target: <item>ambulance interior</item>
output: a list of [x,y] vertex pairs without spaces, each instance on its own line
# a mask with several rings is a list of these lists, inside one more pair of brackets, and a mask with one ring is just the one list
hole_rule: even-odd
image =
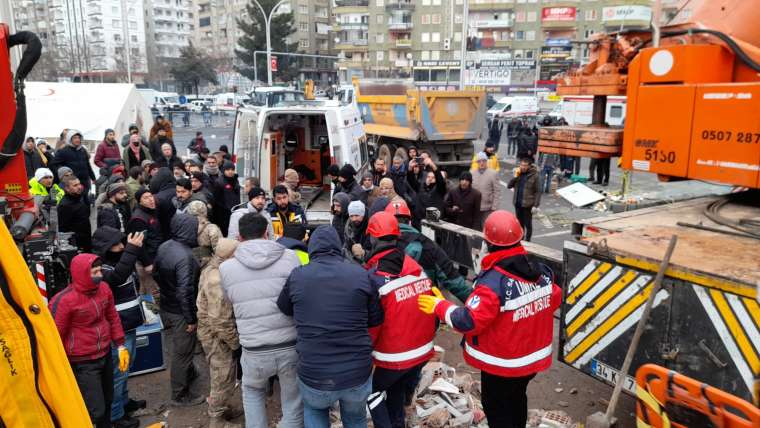
[[[294,169],[300,174],[299,191],[302,197],[302,203],[306,208],[314,205],[318,200],[325,199],[329,211],[330,181],[326,173],[331,161],[331,151],[325,113],[312,114],[290,113],[272,113],[266,117],[263,129],[261,160],[261,175],[262,185],[271,189],[284,180],[285,169]],[[327,195],[320,198],[321,194]]]

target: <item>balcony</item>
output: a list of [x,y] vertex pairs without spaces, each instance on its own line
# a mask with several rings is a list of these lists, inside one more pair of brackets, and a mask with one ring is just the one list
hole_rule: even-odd
[[359,69],[364,68],[369,66],[369,62],[367,61],[344,60],[342,60],[337,62],[338,69],[339,68],[357,68]]
[[368,7],[369,5],[369,0],[334,0],[335,2],[335,6],[338,7],[346,7],[355,6]]
[[395,42],[395,46],[396,48],[405,49],[411,49],[412,45],[412,40],[410,39],[396,39]]
[[469,11],[485,11],[489,12],[494,11],[503,11],[512,10],[514,6],[512,3],[496,2],[485,2],[477,3],[469,2]]
[[332,27],[333,31],[337,32],[345,30],[366,30],[370,27],[368,22],[336,22]]
[[413,26],[412,22],[397,22],[389,21],[388,24],[388,29],[392,31],[411,31],[413,27]]
[[415,9],[415,5],[412,1],[402,0],[390,0],[385,4],[386,10],[403,10],[412,11]]
[[344,40],[336,43],[335,48],[336,50],[353,52],[358,51],[366,51],[368,44],[368,40],[364,39],[355,39],[353,40]]
[[336,15],[351,13],[367,13],[369,5],[369,0],[335,0],[335,7],[332,8],[332,13]]
[[471,28],[482,29],[495,29],[510,28],[511,24],[509,20],[470,20],[469,22]]

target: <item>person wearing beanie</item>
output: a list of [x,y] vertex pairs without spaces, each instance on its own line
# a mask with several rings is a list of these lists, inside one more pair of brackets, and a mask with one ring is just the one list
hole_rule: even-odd
[[71,177],[75,174],[73,174],[73,170],[70,168],[65,166],[61,166],[57,171],[57,176],[59,184],[60,183],[67,177]]
[[374,189],[373,176],[371,172],[365,172],[362,176],[360,184],[361,190],[359,200],[363,202],[367,206],[369,196],[373,189]]
[[110,167],[119,163],[122,159],[122,153],[116,139],[114,130],[109,128],[105,130],[104,139],[97,145],[94,161],[95,165],[101,168],[106,167]]
[[128,192],[126,183],[122,181],[113,183],[108,186],[106,193],[106,200],[98,207],[97,214],[97,227],[100,228],[106,226],[112,227],[122,233],[126,233],[127,227],[131,213],[128,201]]
[[128,133],[122,136],[121,143],[122,149],[128,146],[130,142],[131,135],[137,135],[139,139],[139,144],[140,144],[148,149],[148,143],[147,141],[140,131],[139,127],[134,123],[130,124],[128,129]]
[[59,232],[73,232],[76,241],[76,245],[80,252],[88,253],[92,250],[90,213],[91,214],[90,206],[83,194],[84,189],[79,179],[73,175],[65,177],[61,182],[61,186],[64,190],[65,194],[58,205],[58,224]]
[[262,215],[269,223],[267,232],[270,239],[274,240],[274,233],[270,215],[266,212],[267,196],[264,190],[257,186],[250,189],[247,194],[248,200],[246,204],[235,208],[230,217],[227,239],[239,240],[239,221],[245,214],[254,213]]
[[192,193],[191,201],[201,201],[207,206],[207,217],[211,219],[213,211],[213,203],[214,199],[211,191],[206,188],[206,176],[200,171],[196,170],[190,174],[190,179],[192,187]]
[[158,248],[163,241],[162,233],[156,211],[156,201],[151,193],[146,187],[142,187],[135,192],[136,207],[127,226],[127,230],[128,234],[140,232],[144,234],[143,250],[138,257],[142,268],[137,271],[141,273],[140,278],[140,282],[145,291],[149,291],[156,285],[149,273],[150,273]]
[[[95,204],[96,209],[108,199],[107,192],[110,185],[117,183],[124,183],[126,180],[120,174],[116,174],[107,176],[97,187],[97,192],[98,196],[96,197]],[[105,176],[101,176],[99,180],[102,178]]]
[[479,210],[479,216],[476,222],[476,229],[481,230],[485,220],[492,212],[500,207],[501,191],[499,180],[498,172],[488,166],[490,162],[488,155],[484,152],[480,152],[477,156],[477,168],[471,171],[473,178],[472,185],[473,189],[479,191],[481,195],[481,204]]
[[366,232],[369,216],[367,216],[365,204],[360,201],[353,201],[348,206],[348,220],[345,227],[344,234],[344,253],[347,258],[352,258],[361,263],[371,248],[370,239]]
[[352,201],[360,200],[362,193],[361,185],[355,181],[356,170],[351,164],[345,164],[340,170],[338,179],[340,183],[342,192],[347,194]]
[[34,173],[34,177],[29,180],[29,184],[30,194],[35,197],[35,204],[41,207],[44,200],[49,199],[55,204],[59,203],[62,198],[64,193],[60,186],[53,182],[53,174],[51,170],[47,168],[38,168]]
[[327,174],[333,186],[333,194],[341,192],[341,184],[339,180],[340,171],[340,167],[336,164],[331,164],[327,170]]
[[288,188],[290,200],[294,203],[298,204],[301,200],[301,194],[297,191],[299,184],[299,176],[297,171],[293,169],[286,169],[284,173],[284,178],[282,184]]
[[444,199],[445,207],[445,218],[451,222],[467,228],[474,229],[480,212],[481,200],[481,196],[480,192],[472,187],[473,178],[471,172],[465,172],[460,175],[459,185],[448,192]]
[[240,186],[236,172],[235,165],[231,162],[224,162],[221,169],[222,172],[214,188],[213,196],[214,202],[213,213],[214,221],[226,236],[228,232],[231,213],[233,208],[240,204]]
[[283,231],[283,236],[276,241],[286,248],[294,251],[299,258],[302,266],[308,264],[310,260],[309,257],[307,245],[307,230],[302,224],[294,223],[289,223],[284,226]]
[[96,180],[95,174],[90,164],[89,154],[83,144],[83,135],[79,130],[69,129],[67,134],[67,142],[66,146],[57,151],[55,157],[49,166],[54,173],[60,168],[65,166],[71,169],[73,173],[79,180],[83,188],[82,194],[85,202],[89,202],[88,195],[91,189],[91,183]]

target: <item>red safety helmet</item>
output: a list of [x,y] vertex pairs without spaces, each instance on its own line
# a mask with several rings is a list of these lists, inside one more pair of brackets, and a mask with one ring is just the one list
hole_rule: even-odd
[[502,246],[510,246],[519,243],[523,236],[523,230],[515,215],[510,212],[503,210],[497,210],[490,214],[485,221],[483,231],[485,240],[493,245]]
[[389,236],[400,236],[400,231],[397,219],[392,214],[382,211],[373,215],[368,222],[367,230],[367,234],[373,237],[378,238]]
[[406,202],[401,200],[394,202],[390,202],[386,207],[385,212],[389,213],[394,216],[401,216],[411,218],[412,216],[408,206]]

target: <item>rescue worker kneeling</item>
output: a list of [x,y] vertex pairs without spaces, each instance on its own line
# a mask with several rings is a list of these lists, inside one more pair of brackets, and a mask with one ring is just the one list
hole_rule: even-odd
[[560,305],[561,289],[554,283],[552,270],[543,265],[535,266],[527,259],[527,253],[521,244],[522,229],[514,214],[499,209],[485,220],[484,234],[489,254],[481,261],[481,272],[475,280],[475,289],[462,308],[445,300],[436,288],[434,296],[419,296],[418,301],[420,310],[426,314],[434,313],[438,318],[465,335],[464,358],[468,364],[482,371],[482,404],[490,427],[525,427],[527,419],[527,386],[536,373],[550,368],[552,355],[553,313]]
[[398,222],[392,214],[380,211],[370,218],[367,229],[372,245],[372,252],[366,265],[374,289],[378,292],[385,318],[381,325],[370,329],[374,349],[373,354],[375,368],[372,380],[372,393],[367,400],[375,428],[403,428],[405,424],[405,393],[410,383],[416,382],[422,367],[434,354],[433,343],[436,327],[435,315],[421,313],[417,308],[417,296],[426,295],[432,298],[432,283],[417,262],[399,249],[397,241],[400,235]]

